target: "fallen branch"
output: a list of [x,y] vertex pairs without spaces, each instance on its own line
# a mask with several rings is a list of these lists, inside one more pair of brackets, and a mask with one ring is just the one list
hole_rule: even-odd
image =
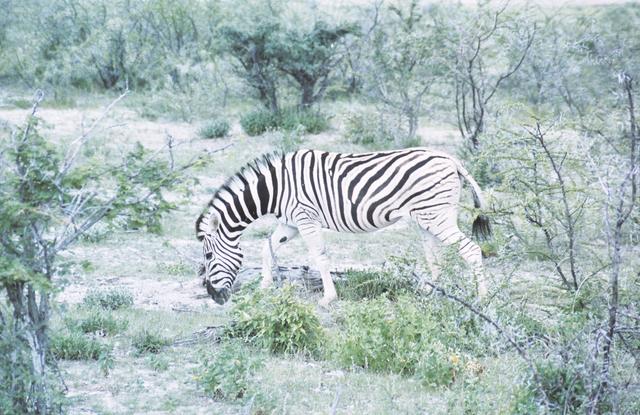
[[[277,266],[276,271],[280,278],[276,283],[287,281],[291,283],[301,285],[308,290],[314,292],[318,292],[322,290],[322,280],[319,271],[310,269],[308,266],[292,267]],[[238,275],[232,291],[237,292],[241,286],[254,280],[261,277],[261,268],[257,267],[248,267],[241,270]],[[331,273],[333,281],[337,281],[344,279],[345,273],[337,271]]]
[[218,326],[208,326],[205,328],[197,331],[187,337],[175,340],[172,345],[175,346],[188,346],[200,343],[206,342],[219,343],[221,340],[222,333],[225,327],[223,324]]

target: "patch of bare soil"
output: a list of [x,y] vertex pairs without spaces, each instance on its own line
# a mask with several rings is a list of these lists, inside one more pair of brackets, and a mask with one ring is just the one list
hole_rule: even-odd
[[130,291],[134,297],[134,307],[149,310],[172,310],[178,312],[188,312],[216,306],[214,302],[210,299],[197,276],[186,281],[177,281],[157,280],[149,278],[121,277],[96,278],[89,287],[86,283],[69,284],[58,296],[59,301],[69,304],[77,304],[81,302],[90,289],[115,287],[124,288]]

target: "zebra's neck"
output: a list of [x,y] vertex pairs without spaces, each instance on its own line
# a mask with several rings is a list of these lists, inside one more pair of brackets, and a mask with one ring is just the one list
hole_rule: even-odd
[[282,156],[274,154],[265,156],[250,163],[228,180],[219,190],[210,202],[211,209],[216,211],[220,219],[219,234],[229,241],[235,241],[252,222],[265,215],[277,213],[279,207],[278,194],[278,173],[281,169],[282,161]]

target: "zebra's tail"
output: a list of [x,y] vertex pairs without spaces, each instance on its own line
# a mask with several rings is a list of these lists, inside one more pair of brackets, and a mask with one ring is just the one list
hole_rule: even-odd
[[[460,161],[454,159],[458,172],[471,186],[474,203],[475,208],[483,209],[487,206],[482,194],[482,190],[476,181],[462,165]],[[475,218],[475,219],[472,225],[472,232],[475,237],[482,240],[488,239],[491,235],[491,229],[489,217],[481,213]]]

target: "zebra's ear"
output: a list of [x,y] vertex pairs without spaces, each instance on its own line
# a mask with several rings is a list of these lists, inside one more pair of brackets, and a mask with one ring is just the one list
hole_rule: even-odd
[[219,219],[217,215],[213,213],[205,212],[198,217],[196,224],[196,236],[198,240],[202,241],[206,235],[210,235],[218,228],[219,224]]

